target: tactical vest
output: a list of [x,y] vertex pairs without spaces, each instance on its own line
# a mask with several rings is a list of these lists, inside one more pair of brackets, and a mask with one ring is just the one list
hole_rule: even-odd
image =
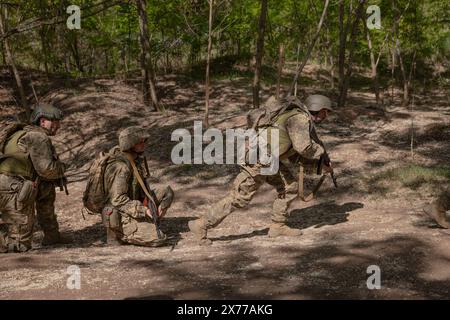
[[309,112],[300,108],[295,108],[285,112],[278,116],[273,124],[267,128],[268,135],[267,133],[268,148],[270,148],[271,134],[272,131],[277,130],[279,135],[279,158],[282,160],[288,158],[296,153],[295,149],[292,148],[292,142],[289,136],[288,132],[286,128],[286,123],[288,119],[292,117],[300,114],[304,115],[309,118],[310,118]]
[[18,143],[19,139],[23,137],[28,131],[23,130],[19,130],[11,135],[7,140],[4,147],[2,151],[6,158],[2,159],[0,163],[0,172],[8,175],[17,176],[21,176],[25,178],[30,180],[34,180],[37,175],[30,158],[28,153],[24,152],[18,148]]

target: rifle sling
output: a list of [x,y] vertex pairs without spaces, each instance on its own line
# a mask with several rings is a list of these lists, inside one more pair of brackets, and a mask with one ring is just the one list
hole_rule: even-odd
[[133,174],[137,180],[139,184],[140,185],[149,201],[152,203],[155,208],[158,208],[151,194],[143,180],[138,170],[133,157],[130,153],[125,153],[125,154],[131,165],[133,170]]

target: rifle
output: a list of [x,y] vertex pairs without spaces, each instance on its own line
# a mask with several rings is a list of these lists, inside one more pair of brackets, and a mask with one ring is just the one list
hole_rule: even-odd
[[[330,158],[326,150],[321,159],[321,161],[322,163],[331,168],[330,176],[331,176],[333,183],[336,189],[338,188],[337,179],[334,174],[334,170],[330,167],[331,162]],[[320,164],[319,169],[321,166]]]
[[66,195],[70,195],[69,194],[67,186],[67,178],[64,176],[63,175],[60,179],[60,186],[59,184],[60,191],[64,191]]
[[154,196],[155,196],[153,192],[149,187],[146,181],[144,181],[145,186],[148,191],[149,191],[150,195],[150,197],[146,196],[146,204],[144,200],[144,203],[148,209],[150,209],[153,221],[155,225],[155,227],[157,234],[158,239],[163,239],[163,237],[161,233],[160,224],[160,220],[158,216],[158,213],[157,206],[154,200]]
[[147,181],[144,181],[138,170],[135,162],[133,156],[129,153],[125,153],[125,154],[131,165],[133,170],[133,174],[138,181],[139,185],[140,185],[146,196],[147,204],[144,199],[144,204],[151,212],[153,222],[154,222],[158,238],[159,239],[164,239],[160,229],[160,222],[158,216],[157,206],[155,201],[156,197],[152,190],[149,187]]

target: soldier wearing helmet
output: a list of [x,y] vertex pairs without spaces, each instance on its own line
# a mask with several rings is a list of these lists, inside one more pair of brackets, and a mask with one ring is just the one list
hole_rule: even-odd
[[[0,175],[0,210],[2,214],[2,220],[6,223],[0,230],[0,252],[22,252],[30,250],[34,225],[34,210],[36,202],[38,214],[38,220],[44,232],[44,239],[43,244],[49,244],[59,239],[58,223],[54,214],[54,186],[51,181],[59,180],[64,177],[65,165],[58,158],[49,136],[55,135],[59,128],[63,115],[59,109],[49,104],[40,104],[35,107],[30,120],[32,125],[24,126],[9,134],[1,144]],[[52,185],[53,197],[50,191],[45,191],[49,189],[49,185]],[[44,191],[48,194],[43,195]]]
[[273,202],[271,224],[269,230],[269,237],[286,236],[298,236],[302,234],[301,230],[291,228],[286,224],[289,205],[297,197],[298,184],[289,169],[289,161],[294,158],[301,162],[304,167],[310,172],[322,173],[322,171],[331,172],[331,164],[324,160],[326,156],[323,144],[316,134],[314,123],[322,122],[332,110],[330,98],[320,95],[310,95],[303,104],[296,97],[290,97],[278,102],[274,97],[268,99],[260,116],[248,115],[248,126],[254,128],[263,128],[270,135],[272,131],[277,131],[279,138],[279,169],[277,173],[272,175],[263,175],[261,172],[262,164],[243,164],[239,175],[235,178],[232,189],[227,196],[213,205],[203,217],[189,223],[189,227],[199,241],[208,243],[207,230],[216,227],[230,214],[237,209],[246,207],[262,184],[267,183],[273,186],[278,191],[278,198]]
[[105,188],[108,195],[108,202],[103,210],[102,217],[107,230],[107,242],[112,245],[126,243],[144,246],[158,246],[165,243],[165,235],[161,232],[162,236],[158,236],[151,210],[146,205],[148,201],[147,191],[157,206],[157,215],[160,220],[165,215],[173,200],[174,193],[169,186],[152,188],[148,182],[148,178],[150,174],[144,153],[149,136],[141,127],[133,126],[122,130],[119,134],[119,145],[111,149],[109,153],[110,157],[104,173]]

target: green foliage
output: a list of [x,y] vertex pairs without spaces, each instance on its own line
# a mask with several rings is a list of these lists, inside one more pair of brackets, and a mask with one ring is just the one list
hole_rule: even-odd
[[[39,0],[35,1],[9,0],[7,26],[9,30],[29,19],[38,18],[49,19],[56,16],[67,17],[65,9],[69,4],[79,4],[82,8],[82,30],[68,30],[64,23],[45,25],[10,37],[20,65],[56,73],[65,73],[76,75],[119,74],[139,69],[140,63],[139,27],[135,1],[126,1],[114,6],[108,6],[113,1],[87,0]],[[354,63],[364,68],[370,67],[369,52],[362,22],[366,19],[365,7],[374,4],[380,5],[382,30],[369,30],[376,56],[382,48],[379,71],[389,77],[389,52],[394,46],[394,35],[392,31],[394,20],[400,14],[398,34],[404,62],[408,72],[411,67],[414,53],[417,61],[417,75],[428,78],[437,65],[448,66],[450,44],[447,1],[439,0],[422,1],[416,0],[396,0],[397,12],[393,11],[392,0],[375,0],[366,3],[356,39]],[[208,1],[192,0],[147,0],[148,19],[151,36],[152,57],[158,73],[191,68],[205,60],[208,28]],[[314,34],[324,6],[324,1],[271,0],[269,6],[265,47],[265,64],[276,68],[279,45],[284,44],[286,57],[290,61],[297,59],[296,47],[300,46],[299,59],[303,58]],[[248,57],[254,54],[260,6],[260,0],[214,0],[213,58],[232,56]],[[331,55],[337,60],[339,44],[339,31],[338,26],[339,2],[330,1],[328,13],[318,42],[311,58],[322,63]],[[344,0],[347,20],[350,1]]]

